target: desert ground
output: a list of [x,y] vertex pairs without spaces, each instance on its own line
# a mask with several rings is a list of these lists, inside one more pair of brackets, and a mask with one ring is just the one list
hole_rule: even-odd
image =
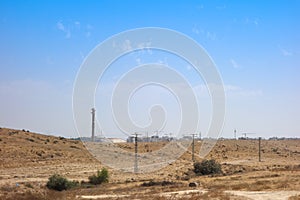
[[[105,166],[91,155],[80,141],[34,133],[26,130],[17,130],[0,128],[0,199],[86,199],[180,199],[234,199],[239,200],[282,199],[293,200],[300,199],[300,139],[270,140],[261,140],[261,162],[258,161],[258,140],[231,140],[220,139],[206,158],[215,160],[221,163],[223,173],[218,175],[196,176],[193,172],[193,166],[191,148],[182,155],[179,159],[156,171],[149,173],[136,174],[122,172],[108,167],[110,177],[109,182],[97,186],[79,187],[60,192],[47,189],[46,184],[49,177],[56,173],[60,174],[71,180],[88,181],[88,177]],[[139,143],[139,152],[154,151],[167,144],[167,142],[153,142],[149,143]],[[118,143],[119,147],[130,152],[134,152],[134,143]],[[195,152],[199,152],[202,141],[198,140],[195,143]],[[191,182],[197,183],[197,187],[188,187]],[[203,160],[196,156],[196,161]]]

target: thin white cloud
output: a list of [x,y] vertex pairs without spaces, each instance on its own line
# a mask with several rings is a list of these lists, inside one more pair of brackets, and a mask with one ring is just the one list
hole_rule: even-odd
[[59,23],[58,21],[56,25],[58,30],[65,31],[65,27],[62,23],[62,22],[59,21]]
[[129,40],[125,40],[122,45],[122,50],[125,51],[131,51],[132,49],[131,41]]
[[88,38],[91,36],[93,28],[93,26],[89,24],[88,25],[87,23],[86,28],[85,36]]
[[77,20],[78,21],[70,21],[67,23],[63,23],[62,21],[58,21],[56,24],[56,29],[64,33],[65,34],[65,38],[69,39],[74,33],[74,35],[79,34],[82,36],[83,35],[87,38],[89,38],[92,34],[93,26],[89,24],[83,26],[81,22]]
[[256,26],[260,25],[259,24],[260,19],[258,18],[248,18],[248,16],[245,20],[245,23],[248,24],[252,24]]
[[75,27],[80,28],[80,22],[79,21],[75,21],[75,23],[74,21]]
[[200,35],[200,34],[206,37],[207,39],[212,40],[213,40],[213,41],[217,39],[217,35],[216,33],[211,31],[207,31],[200,29],[195,25],[194,25],[192,29],[192,32],[198,35]]
[[231,57],[230,61],[231,65],[235,68],[238,69],[236,68],[240,68],[239,64],[233,59]]
[[242,89],[238,86],[232,85],[228,84],[230,85],[224,85],[224,88],[225,92],[238,91]]
[[192,32],[198,35],[200,34],[200,30],[195,26],[192,28]]
[[206,33],[206,37],[209,39],[214,41],[215,39],[216,41],[217,35],[216,37],[216,33],[208,31]]
[[148,54],[152,55],[153,53],[151,49],[151,44],[153,43],[149,42],[141,42],[143,43],[139,43],[137,46],[137,48],[141,49],[143,50],[139,52],[144,53],[145,53],[145,50]]
[[137,48],[146,49],[151,47],[151,42],[141,42],[143,43],[139,43],[137,46],[139,47]]
[[218,10],[222,10],[226,9],[226,5],[219,5],[221,6],[216,6],[217,11]]
[[61,32],[65,33],[65,36],[68,40],[71,36],[71,32],[70,29],[66,28],[66,26],[60,21],[58,22],[57,22],[56,26],[58,30],[63,31]]
[[91,35],[91,32],[89,31],[88,32],[87,31],[85,35],[88,39]]

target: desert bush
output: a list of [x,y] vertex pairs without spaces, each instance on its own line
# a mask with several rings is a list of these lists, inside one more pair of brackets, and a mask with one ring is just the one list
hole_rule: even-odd
[[59,191],[70,189],[77,186],[79,183],[75,181],[70,181],[66,178],[58,174],[55,174],[50,177],[46,185],[47,188]]
[[88,178],[90,183],[96,185],[101,184],[107,182],[108,182],[109,177],[108,170],[106,168],[102,168],[102,169],[100,172],[98,169],[96,176],[95,174],[89,177]]
[[151,186],[164,186],[173,185],[177,184],[175,182],[167,181],[157,181],[149,180],[151,181],[142,183],[141,187],[142,186],[148,187]]
[[202,162],[198,162],[194,163],[194,171],[196,174],[197,175],[203,175],[218,174],[222,173],[221,166],[218,162],[213,159],[209,160],[203,160]]

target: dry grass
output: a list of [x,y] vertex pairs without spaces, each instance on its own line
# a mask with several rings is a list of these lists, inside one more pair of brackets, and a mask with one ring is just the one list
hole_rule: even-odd
[[[193,169],[190,152],[186,152],[176,161],[159,170],[149,174],[139,174],[123,173],[109,169],[111,178],[109,184],[105,184],[100,187],[83,188],[59,193],[47,190],[44,186],[49,176],[55,173],[61,174],[72,180],[85,180],[103,166],[90,155],[81,142],[67,139],[60,137],[55,137],[18,130],[14,130],[2,128],[0,132],[0,199],[74,199],[76,195],[121,194],[130,194],[132,198],[149,199],[155,194],[183,190],[189,190],[188,183],[193,182],[201,183],[198,189],[208,189],[209,193],[201,194],[191,194],[188,199],[235,199],[239,198],[223,192],[225,190],[239,190],[256,191],[269,190],[273,191],[282,190],[291,190],[300,191],[300,149],[299,140],[262,141],[262,162],[258,162],[257,150],[258,150],[257,140],[220,140],[206,158],[213,158],[222,164],[222,170],[224,174],[217,177],[203,176],[198,177],[187,173]],[[140,143],[139,152],[148,152],[155,151],[168,143],[162,142],[156,143]],[[156,182],[171,181],[177,184],[166,186],[160,185],[142,188],[141,184],[151,180]],[[118,144],[123,150],[134,151],[134,144]],[[195,149],[197,154],[202,142],[197,140]],[[171,199],[176,197],[164,197],[154,196],[158,199]],[[16,183],[20,183],[20,187],[16,188]],[[290,199],[299,199],[298,195]],[[202,161],[197,156],[195,161]],[[183,199],[187,198],[177,197]]]

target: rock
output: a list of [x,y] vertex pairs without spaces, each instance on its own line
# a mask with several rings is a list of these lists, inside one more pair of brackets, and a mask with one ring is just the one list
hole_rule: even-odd
[[196,182],[190,182],[189,185],[189,187],[198,187],[198,183]]

